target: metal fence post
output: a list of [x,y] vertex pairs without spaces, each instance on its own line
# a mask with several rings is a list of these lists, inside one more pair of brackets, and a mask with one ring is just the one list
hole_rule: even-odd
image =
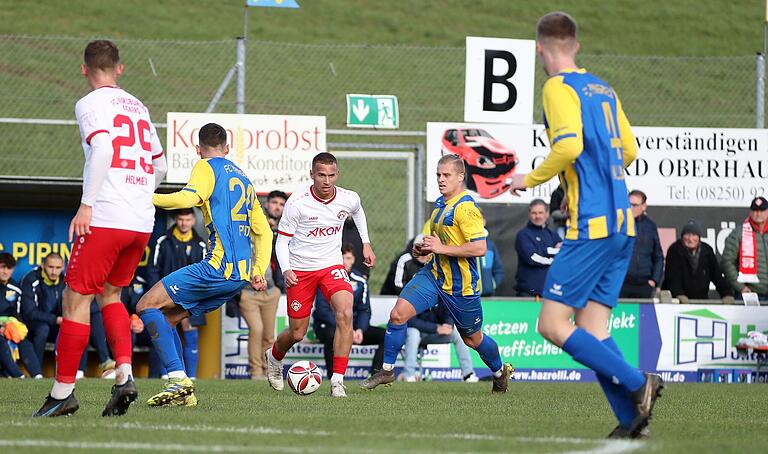
[[765,106],[764,102],[765,98],[765,55],[759,52],[756,57],[756,110],[755,114],[756,118],[756,128],[760,129],[764,128],[765,112]]
[[424,183],[426,155],[425,146],[422,144],[418,144],[416,148],[416,166],[415,178],[416,192],[415,219],[416,223],[415,230],[418,234],[421,232],[424,222],[425,181]]
[[238,37],[237,40],[236,59],[237,75],[236,98],[236,113],[241,114],[245,113],[245,85],[246,75],[245,71],[246,49],[246,37]]

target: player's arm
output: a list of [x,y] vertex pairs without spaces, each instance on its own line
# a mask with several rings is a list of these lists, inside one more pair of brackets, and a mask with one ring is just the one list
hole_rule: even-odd
[[254,201],[249,216],[250,220],[251,238],[256,255],[252,267],[252,276],[264,276],[269,265],[272,253],[272,241],[273,235],[267,219],[259,203],[258,199],[254,197]]
[[636,141],[629,122],[623,110],[620,100],[616,96],[616,103],[618,122],[619,132],[622,144],[623,152],[623,161],[625,168],[636,159],[638,154]]
[[215,178],[213,170],[206,160],[199,160],[193,168],[190,178],[186,186],[179,191],[168,194],[153,194],[152,203],[159,208],[167,209],[176,209],[189,208],[202,205],[211,196],[215,182]]
[[545,115],[549,123],[550,137],[550,152],[546,159],[531,172],[525,176],[524,183],[526,187],[531,188],[548,181],[561,172],[571,163],[576,160],[583,150],[582,126],[580,104],[578,96],[571,87],[564,84],[561,77],[553,77],[544,85],[543,94],[543,103]]
[[457,257],[479,257],[485,255],[487,247],[486,240],[486,235],[482,216],[478,208],[472,203],[465,202],[456,206],[454,210],[454,221],[460,229],[465,242],[460,245],[444,245],[436,235],[425,236],[420,250],[448,256]]
[[366,216],[358,195],[357,204],[357,209],[352,212],[351,215],[361,238],[363,245],[364,264],[370,268],[374,267],[376,262],[376,257],[371,246],[368,231]]

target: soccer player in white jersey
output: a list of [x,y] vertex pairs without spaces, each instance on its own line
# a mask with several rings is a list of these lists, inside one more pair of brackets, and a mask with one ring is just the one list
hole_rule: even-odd
[[117,47],[111,41],[97,40],[86,45],[81,71],[92,91],[77,102],[75,109],[85,155],[81,204],[69,227],[69,240],[75,239],[66,275],[67,287],[63,295],[63,318],[56,347],[56,379],[51,392],[35,416],[62,416],[76,412],[80,405],[74,395],[75,378],[79,362],[90,336],[90,302],[98,295],[108,342],[116,360],[116,382],[102,416],[123,415],[138,395],[132,376],[131,360],[132,348],[129,315],[120,300],[121,289],[130,283],[153,229],[155,211],[151,196],[168,170],[162,148],[148,110],[141,101],[118,86],[117,81],[124,69]]
[[271,387],[279,391],[284,388],[282,359],[294,344],[302,340],[307,332],[312,306],[318,287],[330,303],[336,316],[333,365],[325,365],[333,370],[330,392],[333,397],[347,397],[342,378],[346,371],[353,338],[352,321],[353,293],[347,273],[344,269],[341,248],[343,224],[348,216],[352,216],[363,243],[364,264],[373,268],[376,259],[369,240],[366,218],[358,193],[335,186],[339,172],[336,158],[332,154],[323,152],[313,158],[310,175],[313,181],[312,185],[293,193],[287,201],[278,227],[275,254],[282,270],[286,285],[289,325],[277,338],[272,348],[265,353],[268,366],[268,380]]

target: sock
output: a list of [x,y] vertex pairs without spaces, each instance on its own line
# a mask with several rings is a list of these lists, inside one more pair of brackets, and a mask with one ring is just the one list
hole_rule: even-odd
[[586,331],[578,327],[566,341],[562,348],[577,361],[595,371],[598,375],[602,375],[607,378],[613,383],[618,385],[627,393],[635,391],[645,384],[645,376],[627,364],[623,359]]
[[116,379],[116,384],[119,386],[125,384],[130,376],[131,378],[133,374],[132,372],[132,368],[131,364],[127,363],[123,363],[116,367],[115,375]]
[[106,337],[112,353],[115,357],[115,361],[118,366],[125,363],[131,364],[132,350],[132,340],[130,328],[130,317],[124,305],[118,301],[104,306],[101,310]]
[[283,360],[285,353],[281,352],[277,350],[277,343],[275,343],[270,351],[271,351],[271,355],[275,360],[279,362]]
[[[181,339],[176,328],[169,325],[172,332],[175,349],[178,357],[181,362],[182,370],[186,371],[183,354],[183,349]],[[170,373],[170,370],[166,371]]]
[[171,376],[171,372],[184,370],[183,364],[177,352],[174,337],[174,330],[168,323],[161,311],[153,308],[143,310],[139,315],[142,320],[163,365]]
[[180,371],[172,371],[168,373],[168,378],[171,379],[182,379],[187,377],[186,373],[182,370],[178,370]]
[[338,374],[343,377],[347,369],[349,357],[335,356],[333,358],[333,372],[334,376]]
[[342,374],[334,372],[331,378],[331,383],[341,383],[343,382],[344,374]]
[[75,386],[75,382],[69,383],[62,383],[55,379],[52,390],[50,394],[54,399],[62,400],[69,396],[74,390]]
[[198,365],[198,345],[199,335],[198,330],[193,330],[183,332],[184,336],[184,350],[183,354],[187,375],[190,377],[196,377]]
[[[397,356],[400,352],[405,342],[407,324],[396,324],[388,322],[384,342],[384,370],[392,370],[391,366],[395,364]],[[386,367],[390,365],[390,369]]]
[[[620,425],[626,429],[630,427],[634,417],[634,405],[630,397],[626,394],[622,388],[615,384],[608,378],[598,374],[597,378],[602,389]],[[608,337],[602,341],[602,344],[619,356],[624,358],[618,346],[612,338]]]
[[68,319],[64,319],[60,327],[59,333],[56,345],[56,381],[60,383],[70,384],[74,384],[76,377],[79,364],[82,356],[87,346],[90,333],[90,324],[85,324],[73,321]]
[[493,373],[494,377],[498,378],[501,376],[502,362],[496,342],[488,335],[484,335],[481,343],[477,346],[476,350],[483,361]]

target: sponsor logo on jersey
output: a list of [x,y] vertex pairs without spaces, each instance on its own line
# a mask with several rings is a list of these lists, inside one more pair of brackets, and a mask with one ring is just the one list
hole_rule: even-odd
[[314,221],[318,220],[318,217],[316,216],[311,216],[307,219],[310,221]]
[[337,218],[340,220],[343,220],[347,218],[349,216],[349,212],[345,211],[346,210],[342,210],[337,214]]
[[291,303],[291,309],[292,307],[293,311],[297,312],[301,309],[301,305],[302,306],[300,302],[296,300],[293,300]]
[[332,226],[330,227],[318,227],[310,230],[307,236],[310,237],[323,237],[332,236],[340,232],[341,226]]

